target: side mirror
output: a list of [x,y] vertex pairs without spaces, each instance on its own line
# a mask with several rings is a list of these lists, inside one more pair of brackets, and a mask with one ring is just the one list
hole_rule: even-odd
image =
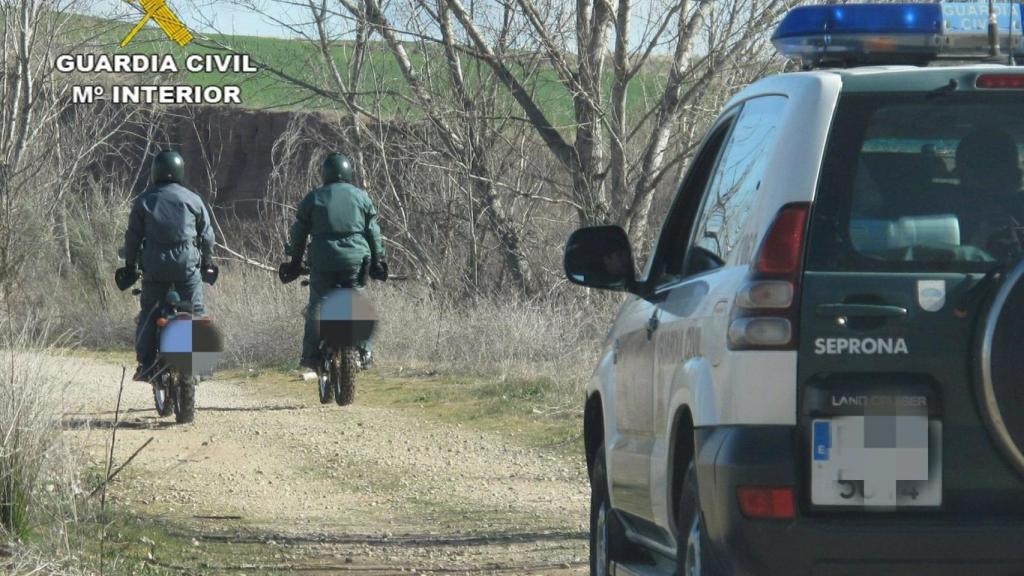
[[626,232],[620,226],[596,226],[578,229],[571,234],[566,244],[564,259],[564,266],[567,279],[573,283],[589,287],[620,291],[632,291],[636,283],[635,269],[631,246]]

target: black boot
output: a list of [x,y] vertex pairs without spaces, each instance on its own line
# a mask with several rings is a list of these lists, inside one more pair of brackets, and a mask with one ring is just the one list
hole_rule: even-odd
[[149,382],[152,377],[152,365],[147,366],[141,363],[139,363],[134,374],[132,378],[133,381],[144,382]]

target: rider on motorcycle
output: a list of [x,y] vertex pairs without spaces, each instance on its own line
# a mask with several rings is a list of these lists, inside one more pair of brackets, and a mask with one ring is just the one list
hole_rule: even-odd
[[156,315],[169,290],[174,286],[183,301],[191,301],[196,316],[204,314],[202,281],[214,282],[217,268],[211,263],[212,249],[215,241],[210,215],[202,198],[181,184],[184,178],[184,160],[177,151],[167,150],[158,153],[152,160],[152,185],[136,198],[132,208],[125,237],[125,267],[118,270],[116,277],[119,287],[125,289],[139,278],[139,264],[145,272],[140,299],[141,308],[136,331],[136,353],[138,365],[133,380],[146,381],[151,378],[156,356]]
[[[367,193],[353,184],[353,164],[346,155],[334,153],[324,159],[321,166],[323,186],[310,191],[298,205],[296,219],[291,228],[287,251],[292,260],[282,266],[282,277],[297,277],[303,269],[303,258],[309,236],[313,239],[309,247],[310,293],[306,314],[301,363],[304,367],[315,368],[320,364],[319,337],[317,319],[321,300],[338,285],[361,291],[365,288],[367,272],[375,280],[387,280],[388,270],[375,207]],[[363,367],[368,367],[372,362],[370,340],[358,344]]]

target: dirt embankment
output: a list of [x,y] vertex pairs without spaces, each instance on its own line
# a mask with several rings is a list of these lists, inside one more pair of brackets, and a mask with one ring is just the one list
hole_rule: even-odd
[[[587,481],[579,463],[558,453],[522,447],[499,435],[419,417],[414,411],[356,405],[344,408],[318,405],[312,388],[304,396],[262,393],[242,380],[203,382],[198,394],[198,417],[195,425],[177,426],[156,417],[147,385],[126,383],[114,460],[121,463],[148,438],[155,438],[111,487],[109,497],[122,508],[193,544],[186,552],[148,539],[152,564],[201,572],[232,571],[403,573],[506,573],[583,574],[586,555]],[[113,420],[121,367],[93,360],[77,360],[72,414],[66,427],[96,463],[103,462]]]
[[[184,109],[168,109],[155,119],[154,126],[146,128],[155,132],[156,148],[169,147],[181,151],[187,167],[186,184],[209,200],[220,213],[248,219],[258,216],[261,204],[266,199],[273,172],[274,146],[290,126],[301,126],[304,135],[297,147],[312,152],[318,141],[331,143],[337,149],[344,149],[346,144],[340,132],[338,122],[326,114],[310,112],[256,110],[229,106],[204,106]],[[117,158],[118,164],[128,160],[130,165],[146,164],[133,188],[140,191],[148,185],[148,159],[140,156],[133,158]],[[146,149],[143,127],[139,127],[137,153]]]

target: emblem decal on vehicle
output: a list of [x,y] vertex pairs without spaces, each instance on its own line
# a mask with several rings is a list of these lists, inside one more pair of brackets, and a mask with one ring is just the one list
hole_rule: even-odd
[[919,280],[917,284],[917,290],[918,302],[923,310],[931,312],[936,312],[940,310],[944,307],[946,300],[946,291],[945,280]]
[[904,355],[909,353],[907,345],[904,338],[819,338],[815,339],[815,354],[820,355]]

